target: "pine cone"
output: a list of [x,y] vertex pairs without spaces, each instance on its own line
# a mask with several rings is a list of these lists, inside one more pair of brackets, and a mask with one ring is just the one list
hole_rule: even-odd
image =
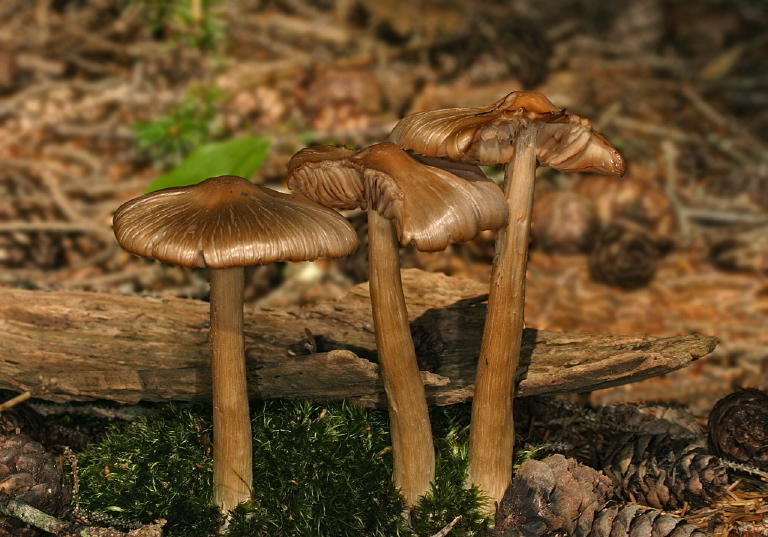
[[709,441],[710,449],[719,456],[768,470],[768,394],[758,389],[743,389],[729,395],[717,402],[709,415]]
[[[63,485],[63,475],[59,463],[52,454],[45,452],[43,446],[26,435],[14,434],[0,435],[0,494],[7,494],[43,511],[55,516],[63,512],[70,500],[69,492]],[[36,535],[38,531],[25,527],[20,521],[0,515],[0,536],[3,529],[15,536],[27,536]]]
[[19,403],[6,410],[0,412],[0,437],[4,437],[10,434],[24,433],[32,439],[36,441],[43,441],[45,429],[44,422],[41,416],[30,406],[24,403]]
[[604,471],[612,480],[620,497],[660,509],[675,510],[683,507],[685,502],[696,507],[705,506],[723,493],[728,480],[726,469],[716,457],[708,453],[704,445],[704,440],[692,442],[688,439],[675,438],[666,434],[653,435],[626,435],[613,444],[603,458]]
[[376,79],[369,70],[350,67],[348,68],[338,68],[316,69],[307,74],[297,93],[306,114],[310,119],[310,124],[313,129],[320,132],[341,133],[363,131],[373,124],[375,116],[380,110],[381,98],[381,89]]
[[554,455],[539,461],[529,458],[519,467],[513,482],[500,507],[501,514],[514,521],[519,532],[525,537],[546,537],[563,531],[569,534],[587,535],[587,530],[591,527],[596,511],[605,503],[612,493],[611,483],[606,477],[596,470],[560,455]]
[[713,265],[723,270],[730,271],[742,271],[752,273],[768,273],[768,234],[764,225],[744,231],[738,232],[720,240],[715,241],[710,248],[709,256]]
[[550,191],[536,197],[533,208],[531,233],[537,244],[547,251],[569,254],[584,253],[588,252],[599,229],[597,215],[593,202],[588,198],[572,192],[562,191]]
[[575,192],[592,200],[595,204],[600,223],[604,227],[622,226],[639,229],[656,238],[671,237],[676,227],[674,212],[669,199],[661,188],[650,182],[639,177],[631,178],[627,177],[621,178],[597,175],[586,175],[575,184]]
[[590,537],[644,537],[648,536],[661,537],[705,537],[705,533],[683,519],[662,513],[661,511],[642,507],[636,504],[627,505],[607,505],[598,512],[589,533],[581,534]]
[[658,261],[663,252],[659,244],[646,233],[616,226],[612,226],[600,233],[593,247],[589,260],[590,271],[592,278],[598,281],[626,289],[636,289],[649,283],[655,275]]
[[539,461],[528,459],[521,465],[500,507],[501,512],[506,503],[511,508],[506,521],[508,527],[514,527],[524,537],[552,537],[566,535],[577,537],[700,537],[706,535],[694,526],[679,518],[663,514],[659,510],[644,508],[638,505],[617,505],[611,501],[605,501],[611,492],[611,486],[606,477],[596,470],[558,454]]

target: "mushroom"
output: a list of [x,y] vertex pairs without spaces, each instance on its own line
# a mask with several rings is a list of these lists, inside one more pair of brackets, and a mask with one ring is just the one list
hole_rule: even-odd
[[252,481],[252,438],[248,400],[243,331],[244,266],[284,261],[304,261],[324,257],[339,257],[347,255],[357,247],[356,233],[348,221],[334,211],[320,206],[302,196],[284,194],[257,186],[240,177],[222,176],[208,179],[196,185],[157,191],[132,200],[119,207],[114,216],[114,233],[121,246],[131,253],[186,267],[210,268],[210,291],[214,452],[214,499],[224,513],[250,498]]
[[288,186],[323,205],[339,208],[362,208],[368,211],[370,289],[377,349],[381,373],[388,402],[394,464],[394,484],[399,488],[407,506],[413,506],[421,496],[429,491],[435,470],[434,450],[425,393],[410,332],[400,273],[399,246],[412,244],[421,251],[444,250],[450,243],[470,240],[482,230],[499,228],[506,220],[507,211],[500,188],[487,178],[478,167],[431,158],[416,159],[389,142],[375,145],[358,152],[345,148],[318,146],[301,150],[290,160]]
[[549,166],[564,172],[590,172],[621,176],[625,169],[623,158],[604,138],[593,130],[588,120],[556,108],[543,94],[532,92],[513,92],[495,103],[480,108],[456,108],[415,113],[404,118],[393,129],[389,139],[400,146],[429,156],[446,157],[457,161],[485,165],[506,163],[504,189],[509,211],[509,223],[499,231],[492,272],[487,316],[476,377],[471,426],[468,479],[493,501],[500,501],[511,479],[514,435],[513,417],[514,379],[518,364],[523,328],[525,277],[536,166]]

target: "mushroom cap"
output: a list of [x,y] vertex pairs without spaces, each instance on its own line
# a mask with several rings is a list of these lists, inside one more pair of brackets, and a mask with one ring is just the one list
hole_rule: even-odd
[[361,171],[356,164],[349,160],[356,152],[350,148],[325,145],[317,145],[299,150],[288,162],[288,187],[301,193],[323,206],[340,209],[353,209],[366,206],[366,197],[363,183],[360,178]]
[[325,257],[341,257],[353,252],[357,245],[357,235],[350,223],[336,212],[319,205],[302,196],[285,194],[255,185],[243,178],[234,176],[221,176],[208,179],[196,185],[160,190],[137,198],[120,206],[114,216],[114,233],[121,246],[131,253],[186,267],[226,268],[270,263],[278,261],[305,261]]
[[592,130],[590,122],[586,119],[557,108],[542,94],[535,92],[513,92],[493,104],[475,108],[453,108],[415,113],[405,117],[397,124],[390,135],[390,141],[428,156],[446,157],[458,161],[484,165],[509,162],[514,156],[516,139],[524,129],[535,128],[537,132],[536,139],[538,164],[568,172],[590,172],[621,176],[625,169],[623,157],[602,136]]
[[[299,151],[290,161],[288,186],[327,206],[350,209],[359,208],[376,210],[380,215],[393,221],[401,245],[414,244],[417,249],[424,251],[444,250],[450,243],[471,240],[482,230],[499,228],[507,221],[508,211],[500,188],[485,176],[477,166],[431,157],[413,157],[392,143],[381,143],[357,152],[344,148],[313,149]],[[327,155],[327,159],[322,161],[316,158],[320,154]]]

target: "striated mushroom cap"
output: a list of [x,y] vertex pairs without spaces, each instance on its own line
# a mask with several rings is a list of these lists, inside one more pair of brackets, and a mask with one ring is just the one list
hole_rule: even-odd
[[590,172],[621,176],[625,169],[623,157],[599,134],[594,132],[588,120],[555,107],[544,95],[536,92],[512,92],[502,99],[490,105],[474,108],[454,108],[415,113],[404,118],[394,127],[389,140],[398,145],[430,156],[445,157],[459,161],[483,165],[509,162],[514,156],[516,139],[524,129],[536,129],[537,156],[539,164],[568,172]]
[[318,145],[299,150],[288,162],[288,188],[299,192],[323,206],[340,209],[366,208],[366,197],[364,185],[361,179],[361,171],[356,164],[348,159],[357,152],[348,148],[323,145]]
[[[436,251],[444,249],[451,243],[471,240],[482,230],[498,228],[506,222],[508,211],[500,188],[486,177],[477,166],[426,157],[414,158],[390,142],[375,145],[352,154],[345,147],[322,150],[312,149],[299,151],[289,162],[289,187],[324,205],[341,208],[370,208],[394,223],[401,245],[413,244],[421,251]],[[321,164],[314,158],[321,153],[329,155],[329,159]]]
[[626,169],[625,162],[621,154],[600,134],[594,131],[588,119],[576,115],[566,114],[555,122],[551,123],[540,124],[537,136],[537,157],[539,165],[548,166],[563,172],[581,172],[620,176],[624,174]]
[[357,246],[356,232],[346,219],[334,211],[321,206],[302,196],[285,194],[255,185],[245,179],[234,176],[221,176],[208,179],[196,185],[157,191],[132,200],[119,207],[113,218],[115,236],[124,249],[137,255],[187,267],[224,268],[272,263],[278,261],[305,261],[325,257],[340,257],[350,254]]

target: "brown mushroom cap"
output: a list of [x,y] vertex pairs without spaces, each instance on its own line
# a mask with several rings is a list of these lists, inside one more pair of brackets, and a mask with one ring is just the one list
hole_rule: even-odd
[[358,166],[348,159],[357,152],[348,148],[322,145],[301,149],[288,162],[288,187],[301,193],[325,207],[344,209],[366,208],[365,190]]
[[257,186],[242,178],[233,176],[222,176],[205,180],[197,185],[162,190],[139,197],[122,205],[114,215],[114,233],[123,248],[137,255],[187,267],[225,268],[270,263],[278,261],[303,261],[326,257],[339,257],[347,255],[357,247],[357,236],[349,222],[334,211],[318,205],[302,196],[285,194]]
[[569,172],[591,172],[622,176],[625,166],[623,158],[602,136],[592,130],[590,122],[586,119],[557,108],[542,94],[534,92],[512,92],[502,99],[490,105],[474,108],[455,108],[429,111],[411,114],[400,121],[390,135],[390,141],[423,154],[483,165],[509,162],[514,156],[514,141],[523,129],[537,127],[537,156],[539,165]]
[[413,244],[421,251],[435,251],[445,249],[450,243],[470,240],[482,230],[498,228],[506,222],[508,211],[500,188],[486,177],[477,166],[456,163],[434,158],[416,159],[389,142],[372,146],[353,154],[344,148],[324,150],[329,159],[320,163],[312,158],[320,153],[316,150],[306,153],[302,150],[295,155],[289,164],[288,186],[325,205],[342,208],[371,208],[394,223],[401,245]]

